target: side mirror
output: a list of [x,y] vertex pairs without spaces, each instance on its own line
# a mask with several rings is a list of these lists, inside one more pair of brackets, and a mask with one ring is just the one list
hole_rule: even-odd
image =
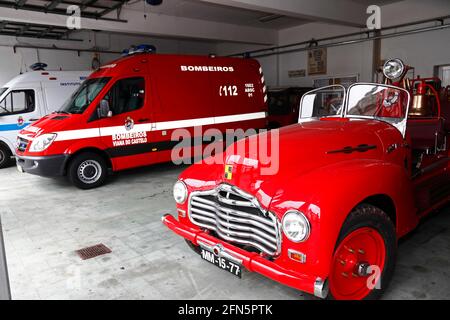
[[101,100],[100,104],[97,110],[98,116],[100,118],[107,118],[112,117],[112,112],[110,109],[109,102],[106,100]]

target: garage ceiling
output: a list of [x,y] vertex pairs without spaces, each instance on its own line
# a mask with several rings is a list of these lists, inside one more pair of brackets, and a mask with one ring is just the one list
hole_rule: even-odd
[[[303,0],[287,1],[267,0],[263,1],[255,0],[164,0],[162,5],[156,6],[145,5],[145,0],[0,0],[0,20],[25,24],[22,28],[26,30],[28,24],[50,25],[62,28],[66,28],[66,22],[58,15],[65,14],[68,5],[80,5],[83,17],[95,19],[83,19],[83,29],[101,31],[105,32],[173,38],[185,38],[211,41],[247,43],[262,45],[272,45],[278,42],[278,30],[305,24],[311,22],[323,22],[337,25],[364,28],[366,23],[366,12],[367,4],[383,5],[401,0],[334,0],[332,5],[329,0]],[[8,32],[14,35],[33,36],[38,34],[9,29],[13,24],[8,24]]]
[[[12,8],[20,10],[67,15],[67,8],[72,5],[76,5],[80,7],[82,17],[100,19],[104,19],[104,16],[115,10],[119,9],[125,4],[126,0],[0,0],[0,7],[7,8]],[[19,21],[0,20],[0,35],[34,38],[60,40],[75,40],[69,38],[70,30],[61,26],[19,22]]]
[[143,1],[127,7],[127,8],[141,11],[146,10],[149,12],[166,15],[226,23],[263,28],[274,29],[283,29],[307,23],[311,21],[267,12],[257,11],[209,3],[201,2],[193,0],[164,0],[162,5],[152,7],[144,5]]
[[80,7],[82,16],[88,18],[101,18],[111,12],[122,7],[125,4],[126,0],[0,0],[0,7],[11,8],[34,11],[67,15],[67,8],[71,5],[77,5]]
[[66,40],[77,41],[74,39],[68,39],[69,30],[66,28],[54,26],[50,26],[37,24],[24,23],[8,21],[0,21],[0,35],[12,36],[21,37],[27,37],[43,39],[62,40],[62,39]]

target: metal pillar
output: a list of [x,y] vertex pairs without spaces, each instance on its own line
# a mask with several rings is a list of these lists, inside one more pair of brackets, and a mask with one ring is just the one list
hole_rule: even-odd
[[6,256],[4,244],[3,234],[3,230],[1,220],[1,215],[0,218],[0,300],[11,300],[11,296],[10,289],[8,273],[6,261]]

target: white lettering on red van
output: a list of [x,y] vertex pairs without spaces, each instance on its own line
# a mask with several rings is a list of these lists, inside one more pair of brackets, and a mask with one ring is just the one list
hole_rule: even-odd
[[125,146],[138,144],[142,144],[147,143],[147,132],[143,131],[143,132],[126,133],[114,134],[112,136],[112,140],[114,148],[115,147]]
[[190,66],[182,65],[180,67],[181,71],[186,72],[234,72],[234,67],[230,66],[196,66],[188,65]]

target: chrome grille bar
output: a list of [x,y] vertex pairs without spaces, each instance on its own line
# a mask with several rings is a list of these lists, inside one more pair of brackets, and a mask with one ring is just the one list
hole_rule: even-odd
[[190,195],[189,204],[189,216],[192,222],[200,227],[214,231],[220,237],[226,241],[232,242],[253,247],[269,255],[274,256],[279,254],[281,246],[281,239],[280,224],[275,215],[262,209],[256,198],[233,186],[223,184],[213,190],[206,191],[194,192]]

